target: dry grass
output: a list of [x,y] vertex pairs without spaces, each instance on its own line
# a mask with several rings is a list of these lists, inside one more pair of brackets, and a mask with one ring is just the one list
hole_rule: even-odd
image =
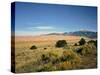
[[[75,36],[57,36],[53,35],[52,37],[51,35],[49,36],[32,37],[16,37],[15,44],[15,56],[16,58],[15,60],[16,66],[15,65],[16,69],[17,74],[19,72],[33,72],[48,71],[65,70],[75,69],[90,68],[96,68],[96,59],[97,61],[96,56],[96,48],[93,47],[95,46],[89,45],[84,45],[83,47],[85,51],[83,51],[84,55],[82,55],[82,56],[78,54],[74,51],[75,49],[76,48],[81,46],[73,46],[74,44],[75,43],[79,41],[81,37]],[[55,45],[56,41],[60,39],[63,39],[67,41],[68,43],[68,47],[62,48],[56,48]],[[34,50],[32,50],[29,48],[33,45],[34,45],[38,48]],[[85,53],[87,50],[91,52],[88,54]],[[87,37],[86,40],[89,40]],[[92,63],[91,64],[91,65],[88,64]],[[44,56],[46,57],[41,57]],[[47,49],[44,49],[45,48]],[[94,60],[91,60],[92,59]],[[89,60],[91,61],[88,61]]]

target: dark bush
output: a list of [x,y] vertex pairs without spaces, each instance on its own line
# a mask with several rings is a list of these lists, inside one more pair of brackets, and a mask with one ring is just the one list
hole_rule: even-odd
[[97,39],[94,43],[94,44],[97,48]]
[[94,44],[92,43],[93,44],[89,43],[91,44],[87,44],[80,46],[80,47],[75,49],[75,52],[81,55],[87,55],[92,53],[92,51],[93,53],[96,48]]
[[76,51],[77,53],[82,55],[83,48],[77,48]]
[[32,45],[30,49],[37,49],[37,48],[34,44],[33,47]]
[[68,44],[67,43],[65,40],[59,40],[57,41],[55,46],[61,48],[59,47],[63,47]]
[[86,42],[84,38],[81,38],[79,42],[79,45],[84,45]]
[[86,43],[93,43],[97,48],[97,40],[91,40]]
[[43,48],[46,50],[48,48]]
[[94,43],[96,41],[92,40],[90,40],[86,43]]
[[77,42],[76,44],[75,42],[74,46],[78,46]]

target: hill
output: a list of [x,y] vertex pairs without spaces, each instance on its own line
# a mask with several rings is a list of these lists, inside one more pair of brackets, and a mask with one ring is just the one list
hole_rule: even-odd
[[[97,38],[97,32],[89,31],[77,31],[73,32],[67,33],[67,35],[71,35],[78,36],[84,36],[90,38]],[[66,35],[66,33],[63,34]]]
[[77,36],[81,36],[85,37],[92,38],[92,39],[97,38],[97,32],[89,31],[76,31],[74,32],[69,32],[59,33],[55,33],[45,34],[48,35],[64,35]]

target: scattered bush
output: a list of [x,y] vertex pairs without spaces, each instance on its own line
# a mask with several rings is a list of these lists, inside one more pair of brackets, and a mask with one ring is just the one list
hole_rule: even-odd
[[75,52],[81,55],[85,55],[89,54],[93,52],[93,50],[96,50],[96,48],[94,44],[86,44],[84,45],[79,47],[75,49]]
[[86,42],[84,38],[81,38],[79,42],[79,45],[84,45]]
[[70,52],[68,51],[64,51],[63,54],[62,58],[61,56],[61,61],[69,61],[73,59],[73,54],[72,54],[70,50]]
[[96,50],[96,47],[92,44],[87,44],[81,47],[83,48],[82,54],[85,55],[89,54],[93,52],[93,50]]
[[34,45],[29,49],[36,49],[38,48]]
[[61,48],[59,47],[63,47],[68,44],[67,43],[65,40],[58,40],[56,43],[56,47]]
[[97,39],[94,44],[97,48]]
[[44,48],[45,51],[47,48]]
[[42,54],[41,58],[43,62],[43,63],[47,63],[51,60],[50,59],[49,55],[46,54]]
[[37,72],[41,72],[49,70],[47,71],[49,71],[53,70],[52,69],[51,65],[52,66],[49,62],[48,64],[45,64],[40,67],[37,71]]
[[43,60],[41,61],[46,63],[43,63],[45,66],[41,66],[43,67],[38,71],[46,71],[53,70],[51,71],[56,70],[63,70],[76,68],[81,62],[81,58],[74,52],[71,50],[65,50],[67,51],[62,51],[62,55],[60,57],[59,54],[52,52],[50,52],[46,54],[42,54],[41,59]]
[[93,43],[97,48],[97,40],[91,40],[86,43],[90,44]]
[[81,62],[81,59],[76,53],[71,50],[67,50],[63,52],[63,56],[61,58],[61,62],[60,62],[58,67],[60,71],[61,70],[74,69],[75,67],[76,69],[77,65],[78,67]]
[[57,54],[53,52],[48,52],[50,53],[42,54],[41,58],[43,63],[48,64],[46,63],[52,62],[50,63],[54,64],[58,63],[59,59]]
[[59,59],[59,53],[54,51],[55,52],[51,51],[53,52],[49,52],[50,60],[52,64],[56,64],[60,62]]
[[94,44],[97,48],[97,39],[94,43]]
[[75,42],[74,46],[78,46],[77,42],[76,44]]
[[75,50],[77,53],[82,55],[82,52],[83,48],[79,47],[81,48],[78,48]]

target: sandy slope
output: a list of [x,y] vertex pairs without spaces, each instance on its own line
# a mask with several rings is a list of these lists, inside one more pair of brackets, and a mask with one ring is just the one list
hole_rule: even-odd
[[78,36],[73,36],[65,35],[67,36],[61,35],[45,35],[47,36],[43,35],[45,36],[17,36],[15,37],[16,41],[51,41],[64,40],[71,41],[78,40],[82,37]]

